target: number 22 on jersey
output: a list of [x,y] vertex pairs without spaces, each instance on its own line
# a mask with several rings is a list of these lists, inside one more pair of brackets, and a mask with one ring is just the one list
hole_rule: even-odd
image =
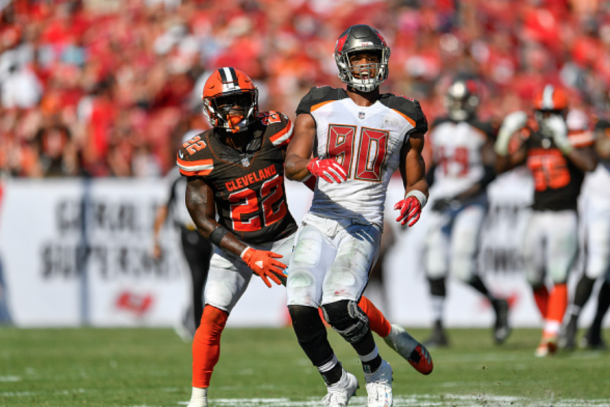
[[[347,170],[348,178],[365,181],[378,182],[382,181],[382,167],[385,161],[388,148],[389,136],[389,132],[377,129],[362,127],[359,132],[357,126],[346,125],[330,124],[328,129],[327,144],[327,157],[334,158]],[[358,150],[354,155],[355,137],[359,137]]]
[[234,231],[245,232],[252,232],[260,230],[264,226],[268,226],[282,219],[287,213],[287,209],[282,186],[283,180],[283,176],[277,175],[263,183],[258,194],[254,189],[248,188],[232,193],[229,197],[233,227]]

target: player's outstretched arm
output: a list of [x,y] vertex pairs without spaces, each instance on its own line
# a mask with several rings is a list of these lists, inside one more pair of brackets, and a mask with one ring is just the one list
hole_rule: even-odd
[[323,159],[311,158],[316,132],[316,126],[315,121],[310,114],[299,114],[296,120],[293,138],[288,146],[285,164],[285,172],[288,179],[302,182],[312,175],[321,178],[330,183],[341,183],[347,179],[347,174],[343,167],[334,159]]
[[214,195],[213,191],[201,177],[189,177],[187,183],[185,202],[188,210],[200,233],[206,238],[219,247],[241,257],[244,261],[255,273],[261,277],[266,285],[271,287],[270,279],[280,286],[281,282],[277,276],[283,276],[283,271],[288,266],[277,260],[283,256],[272,252],[253,249],[239,240],[234,234],[216,221]]
[[519,146],[519,148],[511,152],[509,147],[516,132],[524,128],[527,122],[527,114],[521,111],[517,111],[506,116],[499,130],[497,139],[494,145],[494,150],[496,154],[495,167],[496,173],[499,174],[510,170],[524,163],[527,157],[527,151],[523,142]]
[[421,212],[427,201],[429,195],[427,182],[425,176],[425,165],[422,153],[424,146],[424,135],[421,133],[412,133],[403,147],[401,151],[401,159],[400,168],[401,174],[405,188],[405,198],[397,203],[394,207],[395,211],[399,209],[400,213],[396,220],[403,225],[413,226],[419,219]]

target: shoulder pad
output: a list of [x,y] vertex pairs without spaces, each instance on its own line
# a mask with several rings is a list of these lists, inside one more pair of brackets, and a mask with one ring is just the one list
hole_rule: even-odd
[[481,121],[476,118],[474,118],[469,121],[470,125],[476,128],[485,134],[488,138],[493,139],[495,139],[497,131],[496,130],[493,125],[489,122],[485,122]]
[[444,117],[439,117],[435,119],[430,127],[432,128],[447,122],[451,122],[451,120],[446,116],[442,116]]
[[269,135],[269,139],[274,146],[284,146],[288,144],[292,138],[294,127],[293,123],[290,120],[284,113],[273,111],[259,113],[259,116],[262,124],[267,127],[265,133]]
[[345,89],[339,88],[333,88],[329,86],[325,86],[323,87],[312,87],[308,93],[302,98],[296,110],[297,115],[304,113],[310,113],[323,103],[342,99],[348,97]]
[[176,162],[181,174],[185,176],[205,176],[211,173],[213,169],[213,161],[207,145],[208,141],[208,137],[212,130],[208,130],[195,136],[184,143],[177,153],[177,160]]
[[389,108],[395,111],[406,119],[414,128],[412,131],[418,132],[423,134],[427,132],[428,128],[427,120],[422,110],[418,100],[401,96],[396,96],[392,94],[385,94],[381,97],[380,102]]

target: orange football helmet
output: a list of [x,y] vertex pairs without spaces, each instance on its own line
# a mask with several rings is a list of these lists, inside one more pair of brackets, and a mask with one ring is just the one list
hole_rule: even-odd
[[568,105],[568,93],[563,89],[550,84],[547,84],[535,94],[534,101],[534,109],[540,111],[563,111],[567,109]]
[[202,98],[203,102],[203,112],[212,126],[222,128],[232,133],[237,133],[243,131],[257,119],[258,113],[258,90],[248,75],[242,71],[231,67],[224,67],[213,72],[207,80],[204,86]]

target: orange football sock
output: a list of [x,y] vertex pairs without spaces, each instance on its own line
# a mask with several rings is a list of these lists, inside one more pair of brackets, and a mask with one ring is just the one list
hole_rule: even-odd
[[534,298],[537,306],[544,320],[546,320],[548,313],[549,293],[547,287],[544,285],[540,287],[533,290]]
[[193,364],[192,365],[192,386],[198,388],[208,388],[214,367],[219,360],[220,352],[220,341],[222,332],[226,324],[228,317],[226,312],[206,304],[204,309],[200,325],[196,332],[193,342],[192,349]]
[[563,320],[567,308],[568,302],[568,289],[566,283],[562,283],[560,284],[556,284],[550,294],[548,306],[548,311],[547,320],[557,322],[559,326]]
[[369,320],[369,324],[372,331],[376,333],[383,338],[389,335],[392,328],[390,323],[385,317],[381,311],[366,297],[362,296],[360,301],[358,305],[367,316]]

